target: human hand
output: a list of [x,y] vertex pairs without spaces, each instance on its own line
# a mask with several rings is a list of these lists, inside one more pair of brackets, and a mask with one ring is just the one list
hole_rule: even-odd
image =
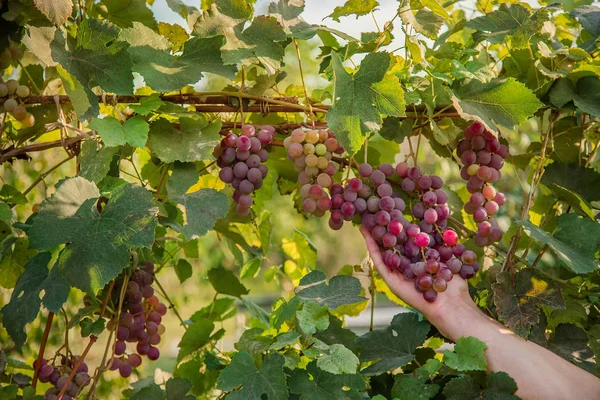
[[449,333],[448,325],[452,319],[468,317],[470,312],[480,313],[469,295],[467,282],[456,274],[448,284],[447,290],[439,295],[434,303],[429,303],[423,298],[423,294],[414,289],[414,281],[408,279],[401,273],[397,271],[392,271],[384,264],[380,248],[367,229],[361,226],[360,230],[364,238],[375,267],[379,274],[393,293],[409,305],[420,312],[446,336],[448,336],[445,332]]

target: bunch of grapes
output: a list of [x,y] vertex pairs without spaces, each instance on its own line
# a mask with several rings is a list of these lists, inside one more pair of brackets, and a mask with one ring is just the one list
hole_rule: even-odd
[[0,98],[9,97],[4,100],[3,107],[4,111],[9,113],[26,127],[30,127],[34,125],[35,119],[33,115],[27,111],[25,107],[19,103],[18,98],[27,98],[30,94],[30,90],[28,86],[24,85],[19,85],[18,81],[11,79],[4,83],[0,78]]
[[268,160],[269,154],[264,147],[272,142],[276,130],[271,126],[263,126],[257,134],[253,125],[243,125],[239,136],[233,133],[228,133],[214,151],[217,158],[217,164],[221,169],[219,175],[220,179],[225,183],[231,184],[235,190],[232,198],[237,204],[236,210],[239,216],[248,216],[253,201],[251,193],[263,186],[263,179],[267,176],[268,168],[264,163]]
[[464,165],[461,171],[461,177],[467,181],[467,189],[471,195],[470,200],[463,206],[466,213],[473,215],[474,220],[478,225],[477,233],[474,239],[476,245],[482,247],[500,241],[503,234],[493,216],[497,214],[499,207],[505,203],[506,199],[504,194],[496,191],[492,185],[500,179],[501,175],[500,171],[504,165],[504,159],[510,155],[508,147],[500,143],[493,133],[485,129],[481,122],[474,122],[464,132],[464,138],[459,142],[457,153]]
[[335,137],[333,133],[327,130],[306,130],[299,128],[292,131],[291,135],[282,142],[287,150],[287,156],[290,161],[294,162],[295,168],[299,173],[298,180],[302,186],[300,193],[302,200],[302,209],[307,213],[320,217],[332,207],[330,196],[325,189],[331,189],[334,183],[332,177],[338,170],[331,160],[333,154],[342,154],[344,150]]
[[[375,172],[370,165],[364,164],[359,167],[359,175],[368,181],[359,183],[370,185],[373,195],[367,199],[367,210],[361,215],[363,226],[368,229],[381,248],[384,263],[392,270],[400,271],[408,279],[414,280],[416,290],[422,293],[425,301],[434,302],[438,294],[445,291],[454,274],[459,273],[466,279],[472,277],[478,268],[475,252],[465,250],[464,246],[458,243],[458,234],[447,226],[447,221],[450,211],[446,203],[448,198],[446,193],[442,190],[443,182],[440,177],[423,175],[418,167],[410,167],[405,163],[399,163],[395,169],[389,164],[381,164]],[[412,210],[412,224],[403,214],[406,207],[404,200],[396,193],[392,192],[392,186],[386,179],[395,173],[402,181],[401,186],[403,191],[411,196]]]
[[[34,368],[39,368],[38,375],[40,383],[50,383],[54,385],[45,392],[45,399],[50,400],[57,400],[58,395],[66,384],[70,375],[78,360],[78,356],[74,356],[69,358],[61,356],[61,362],[53,364],[43,358],[39,366],[37,360],[34,363]],[[72,381],[71,381],[65,393],[62,397],[63,400],[70,400],[78,395],[83,387],[89,385],[91,380],[88,371],[88,367],[85,362],[81,362]]]
[[[119,370],[121,377],[130,377],[133,368],[138,367],[142,361],[141,356],[145,355],[151,360],[157,360],[161,354],[156,346],[161,340],[160,336],[164,333],[165,327],[161,324],[162,318],[167,313],[167,308],[154,294],[153,284],[154,280],[154,265],[150,262],[146,262],[143,269],[138,269],[134,271],[127,285],[125,298],[122,307],[122,312],[118,321],[110,324],[108,328],[116,330],[115,356],[110,365],[111,370]],[[113,292],[116,296],[120,295],[120,289],[124,283],[123,277],[118,277]],[[127,343],[137,343],[135,353],[127,354]]]

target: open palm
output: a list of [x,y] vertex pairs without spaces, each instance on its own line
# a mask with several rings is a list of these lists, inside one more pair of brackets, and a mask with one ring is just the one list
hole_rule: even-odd
[[360,230],[365,239],[370,254],[373,260],[374,265],[377,271],[393,293],[409,305],[423,314],[433,323],[447,310],[452,307],[458,302],[472,303],[468,293],[468,286],[466,281],[459,276],[455,276],[448,284],[447,290],[439,295],[435,302],[429,303],[424,299],[422,294],[415,290],[414,281],[408,279],[400,272],[391,270],[384,264],[380,248],[367,229],[361,226]]

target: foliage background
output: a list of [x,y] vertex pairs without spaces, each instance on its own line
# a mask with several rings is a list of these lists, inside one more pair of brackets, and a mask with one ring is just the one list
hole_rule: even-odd
[[[555,351],[592,371],[596,370],[593,354],[598,352],[598,239],[599,164],[598,146],[599,88],[598,34],[593,28],[583,28],[571,11],[590,2],[566,2],[546,15],[530,15],[526,5],[513,5],[527,11],[519,26],[489,32],[490,20],[459,31],[459,21],[506,9],[506,2],[449,2],[440,10],[437,1],[403,3],[441,26],[444,21],[457,30],[450,45],[424,28],[400,24],[397,17],[390,32],[377,33],[398,9],[398,2],[382,0],[373,15],[340,17],[340,23],[322,19],[345,2],[307,2],[304,18],[310,23],[323,24],[362,39],[345,48],[343,39],[334,44],[331,34],[298,41],[306,85],[314,102],[332,103],[332,70],[325,70],[332,47],[345,59],[349,51],[357,51],[345,65],[352,70],[373,50],[394,51],[395,63],[386,72],[400,80],[408,110],[415,103],[428,105],[430,118],[436,105],[449,105],[453,94],[458,97],[465,119],[473,115],[492,126],[501,125],[501,135],[510,145],[512,155],[497,186],[509,199],[498,220],[507,233],[502,244],[506,249],[519,226],[515,221],[528,220],[524,234],[513,250],[537,268],[524,269],[516,262],[508,267],[521,285],[502,284],[492,266],[505,261],[501,254],[488,248],[485,272],[472,282],[479,306],[526,337],[529,333]],[[178,236],[180,241],[157,241],[152,254],[140,253],[166,265],[158,277],[184,319],[213,301],[215,292],[206,272],[221,266],[236,273],[251,293],[246,298],[270,311],[279,296],[290,300],[302,277],[315,268],[331,276],[348,274],[364,260],[365,249],[357,229],[347,224],[339,233],[328,230],[326,219],[305,218],[295,210],[294,196],[261,191],[264,204],[255,209],[260,223],[269,210],[272,226],[271,244],[256,272],[253,256],[215,230],[190,242],[173,230],[158,230],[155,237]],[[414,132],[384,112],[383,129],[370,140],[368,156],[372,162],[398,162],[411,154],[407,139],[418,149],[417,163],[430,174],[439,174],[453,193],[455,217],[471,229],[475,226],[459,211],[466,194],[456,163],[449,154],[465,122],[458,118],[433,122]],[[14,222],[24,222],[44,199],[55,192],[55,183],[78,172],[74,158],[52,172],[9,212],[2,225],[3,237],[21,237],[4,250],[0,267],[1,305],[8,303],[13,289],[34,251]],[[32,154],[30,162],[19,160],[0,166],[3,183],[23,192],[44,172],[64,158],[64,150],[59,148]],[[179,1],[157,1],[147,7],[155,13],[105,13],[105,9],[123,2],[102,1],[92,7],[89,16],[107,19],[127,30],[136,20],[160,30],[152,21],[182,22],[184,17],[164,16],[168,5],[193,21]],[[185,331],[172,311],[166,317],[167,332],[160,346],[162,357],[158,362],[143,362],[138,377],[153,377],[161,385],[177,370],[178,343]],[[227,332],[210,354],[244,349],[238,339],[249,326],[262,328],[260,319],[237,298],[235,316],[215,323]],[[121,145],[121,179],[137,182],[135,163],[143,180],[156,189],[162,170],[152,163],[151,150]],[[294,45],[287,38],[282,69],[287,75],[273,87],[256,87],[254,94],[272,96],[277,94],[304,97]],[[48,67],[43,78],[39,60],[45,56],[32,40],[21,63],[46,94],[63,93],[59,78],[78,74]],[[43,134],[42,124],[56,119],[55,106],[37,106],[38,130],[21,130],[17,123],[7,126],[5,144],[57,140],[61,134],[56,130]],[[42,316],[27,326],[27,341],[19,352],[4,328],[0,329],[0,344],[7,354],[31,365],[38,352],[45,321]],[[498,95],[501,102],[518,105],[507,110],[500,106],[467,109],[474,97],[497,92],[483,84],[495,76],[511,79],[510,88]],[[181,85],[183,92],[241,90],[241,73],[232,80],[205,71],[194,87]],[[472,386],[484,379],[459,366],[452,372],[432,368],[428,375],[442,389],[454,375]],[[359,335],[367,332],[369,320],[368,302],[346,306],[347,321]],[[100,398],[119,398],[131,382],[106,372],[98,389]],[[385,328],[400,309],[382,292],[376,296],[376,328]],[[549,166],[532,202],[521,215],[540,161],[544,134],[552,135],[541,163]],[[195,383],[194,394],[216,397],[218,392],[210,390],[216,377],[208,374],[184,376]],[[18,22],[47,26],[30,1],[11,1],[8,8],[20,4],[26,16]],[[248,244],[265,248],[252,234],[252,224],[240,224],[228,214],[226,231],[238,231],[247,237]],[[245,114],[248,122],[261,123],[304,120],[302,113],[265,116]],[[260,65],[246,65],[245,86],[270,77]],[[64,321],[58,317],[48,343],[50,353],[63,343]],[[213,171],[199,178],[195,188],[225,190]],[[71,290],[65,308],[70,318],[78,311],[84,296],[80,290]],[[293,182],[292,171],[276,161],[282,158],[281,148],[272,153],[273,171]],[[423,386],[422,377],[408,366],[395,380],[412,379],[411,384]],[[370,298],[368,269],[356,268],[354,274],[363,283],[363,295]],[[71,347],[79,354],[86,345],[75,326],[71,331]],[[526,321],[513,321],[515,302],[526,300]],[[101,114],[117,116],[130,113],[131,109],[101,105]],[[339,132],[351,144],[361,143],[366,131]],[[103,348],[96,346],[87,358],[93,366],[101,361]],[[387,382],[380,388],[373,384],[368,395],[391,395]],[[156,113],[175,120],[188,110],[173,109]],[[186,267],[187,260],[194,274],[181,284],[177,273]],[[28,81],[17,64],[4,73]],[[340,120],[328,120],[332,126],[343,126],[343,119],[355,113],[342,110]],[[494,295],[510,300],[508,308],[498,310]],[[152,93],[136,75],[138,94]],[[266,13],[266,1],[255,4],[255,15]],[[296,365],[301,368],[320,355],[307,355]],[[438,348],[442,343],[439,337],[428,338],[429,347]],[[74,109],[64,106],[69,119],[76,124]],[[226,120],[239,120],[239,115],[228,114],[217,116]],[[291,184],[280,180],[280,190],[288,190]],[[424,397],[433,388],[418,386]],[[416,321],[405,321],[405,330],[417,325]],[[171,48],[178,52],[182,45],[175,40]],[[99,334],[99,343],[105,343],[107,332]],[[434,360],[432,354],[422,351],[422,358]],[[379,36],[385,40],[378,46],[372,41]],[[258,364],[263,360],[260,351],[254,355]],[[159,187],[157,199],[166,191],[165,186]],[[170,172],[177,168],[176,163],[169,163]],[[208,10],[209,2],[202,2],[201,7]],[[278,333],[271,328],[262,335]],[[573,217],[559,217],[571,211]],[[535,9],[546,4],[531,4]],[[7,205],[15,200],[5,197]],[[578,252],[583,258],[570,257]]]

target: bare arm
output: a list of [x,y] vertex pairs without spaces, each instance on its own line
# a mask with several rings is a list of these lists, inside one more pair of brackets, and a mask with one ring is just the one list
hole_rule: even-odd
[[518,386],[517,395],[525,400],[550,399],[587,400],[600,399],[600,379],[570,363],[552,352],[532,342],[523,339],[501,324],[485,315],[470,298],[466,281],[457,276],[451,281],[446,292],[433,303],[428,303],[414,288],[413,282],[408,280],[401,274],[392,272],[384,265],[379,248],[368,232],[360,227],[377,270],[394,294],[419,311],[447,338],[455,342],[462,336],[473,336],[487,344],[486,355],[489,371],[505,371],[515,380]]

